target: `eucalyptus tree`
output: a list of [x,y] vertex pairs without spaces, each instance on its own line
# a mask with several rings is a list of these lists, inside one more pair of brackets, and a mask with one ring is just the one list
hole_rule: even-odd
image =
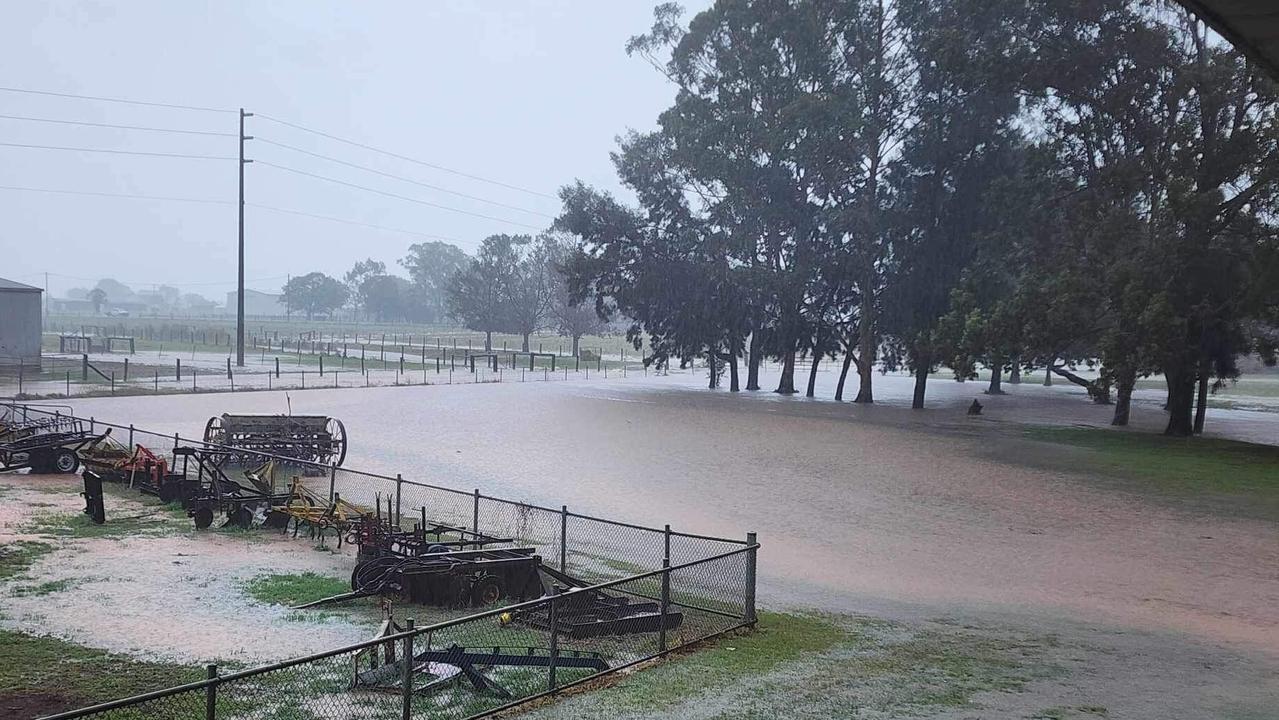
[[485,333],[485,351],[492,350],[492,335],[509,327],[509,300],[513,283],[521,261],[520,247],[532,240],[529,236],[514,236],[501,234],[490,236],[484,240],[477,255],[451,276],[446,289],[446,301],[450,315],[459,320],[468,328]]

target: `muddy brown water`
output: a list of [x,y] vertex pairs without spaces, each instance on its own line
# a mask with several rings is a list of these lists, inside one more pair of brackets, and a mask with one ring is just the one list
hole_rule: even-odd
[[[86,400],[73,403],[81,414],[197,436],[209,416],[223,412],[327,413],[345,421],[351,443],[348,466],[518,499],[649,524],[737,537],[752,529],[760,535],[761,600],[764,604],[879,614],[899,618],[956,618],[1033,627],[1102,645],[1148,666],[1121,668],[1155,708],[1162,697],[1248,695],[1248,707],[1279,698],[1279,527],[1273,518],[1238,516],[1185,503],[1162,502],[1083,471],[1067,449],[1019,440],[1016,422],[1106,423],[1110,409],[1094,407],[1067,387],[1008,386],[1009,396],[982,399],[988,408],[981,418],[967,418],[962,409],[983,389],[979,383],[933,383],[934,410],[911,412],[908,377],[877,378],[881,404],[874,407],[697,389],[704,377],[684,375],[621,380],[298,392]],[[1279,414],[1220,411],[1209,417],[1213,432],[1253,439],[1275,437]],[[1153,399],[1143,397],[1134,412],[1136,427],[1150,429],[1163,421]],[[1207,677],[1207,686],[1188,691],[1183,682],[1150,678]],[[826,373],[819,385],[828,397],[833,375]]]

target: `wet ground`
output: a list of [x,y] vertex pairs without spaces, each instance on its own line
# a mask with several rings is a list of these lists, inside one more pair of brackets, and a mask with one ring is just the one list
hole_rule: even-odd
[[[1112,717],[1277,717],[1264,709],[1279,707],[1279,525],[1272,519],[1235,516],[1214,506],[1162,500],[1116,480],[1083,472],[1071,449],[1023,440],[1019,422],[1107,424],[1111,409],[1090,405],[1074,387],[1008,386],[1009,396],[985,397],[980,383],[933,382],[931,410],[909,411],[909,378],[877,377],[878,406],[864,407],[754,393],[697,390],[705,378],[690,374],[662,378],[313,391],[75,401],[79,413],[198,437],[208,416],[224,412],[282,412],[330,414],[344,420],[351,443],[348,466],[510,497],[653,524],[735,536],[752,529],[761,535],[761,601],[775,607],[809,607],[909,620],[948,618],[981,626],[1019,627],[1061,636],[1085,655],[1069,691],[1079,702],[1111,707]],[[1212,433],[1274,442],[1279,414],[1225,409],[1209,414]],[[1161,427],[1158,392],[1144,391],[1134,412],[1135,430]],[[963,410],[975,396],[987,406],[983,417],[968,418]],[[823,372],[818,391],[829,397],[834,375]]]

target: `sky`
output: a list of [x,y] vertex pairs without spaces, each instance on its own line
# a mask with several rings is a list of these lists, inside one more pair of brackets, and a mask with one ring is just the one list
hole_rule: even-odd
[[[674,87],[642,59],[625,55],[626,40],[650,28],[655,0],[447,0],[174,2],[167,0],[50,2],[8,1],[0,31],[0,87],[208,108],[196,110],[124,104],[0,90],[0,260],[0,277],[42,286],[47,272],[53,297],[111,276],[141,291],[162,283],[222,301],[236,278],[238,108],[256,114],[246,119],[246,204],[246,287],[276,293],[289,275],[317,271],[339,276],[358,260],[371,257],[394,268],[411,243],[441,239],[471,252],[491,233],[534,233],[548,225],[558,210],[557,189],[577,179],[622,195],[609,158],[619,134],[650,129],[674,95]],[[216,160],[13,147],[35,145],[204,156]],[[34,121],[30,118],[218,133],[210,136]],[[297,129],[286,122],[421,161],[411,162]],[[690,15],[708,2],[685,2]]]

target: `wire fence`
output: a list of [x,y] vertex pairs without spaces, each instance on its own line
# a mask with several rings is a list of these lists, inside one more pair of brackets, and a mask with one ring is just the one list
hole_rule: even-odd
[[[56,715],[46,719],[159,720],[277,718],[304,720],[328,718],[463,720],[484,717],[754,623],[753,591],[756,545],[751,544],[720,555],[419,628],[408,627],[399,632],[327,652],[225,675],[208,666],[208,679]],[[602,609],[625,607],[635,621],[629,631],[599,634]],[[717,579],[715,596],[704,595],[709,577]]]
[[[721,538],[633,524],[556,509],[423,482],[234,448],[246,467],[224,467],[231,476],[272,460],[288,465],[313,494],[370,508],[398,527],[445,525],[478,533],[514,547],[533,548],[542,565],[574,579],[578,584],[557,589],[566,592],[330,652],[228,675],[56,716],[60,718],[328,718],[473,718],[660,655],[668,650],[754,623],[756,542],[753,533],[741,539]],[[110,432],[121,443],[146,445],[159,454],[173,453],[171,467],[177,467],[178,448],[233,450],[219,444],[71,415],[67,407],[8,404],[2,407],[0,421],[59,425],[72,422],[94,434]],[[405,665],[402,644],[419,660]]]

